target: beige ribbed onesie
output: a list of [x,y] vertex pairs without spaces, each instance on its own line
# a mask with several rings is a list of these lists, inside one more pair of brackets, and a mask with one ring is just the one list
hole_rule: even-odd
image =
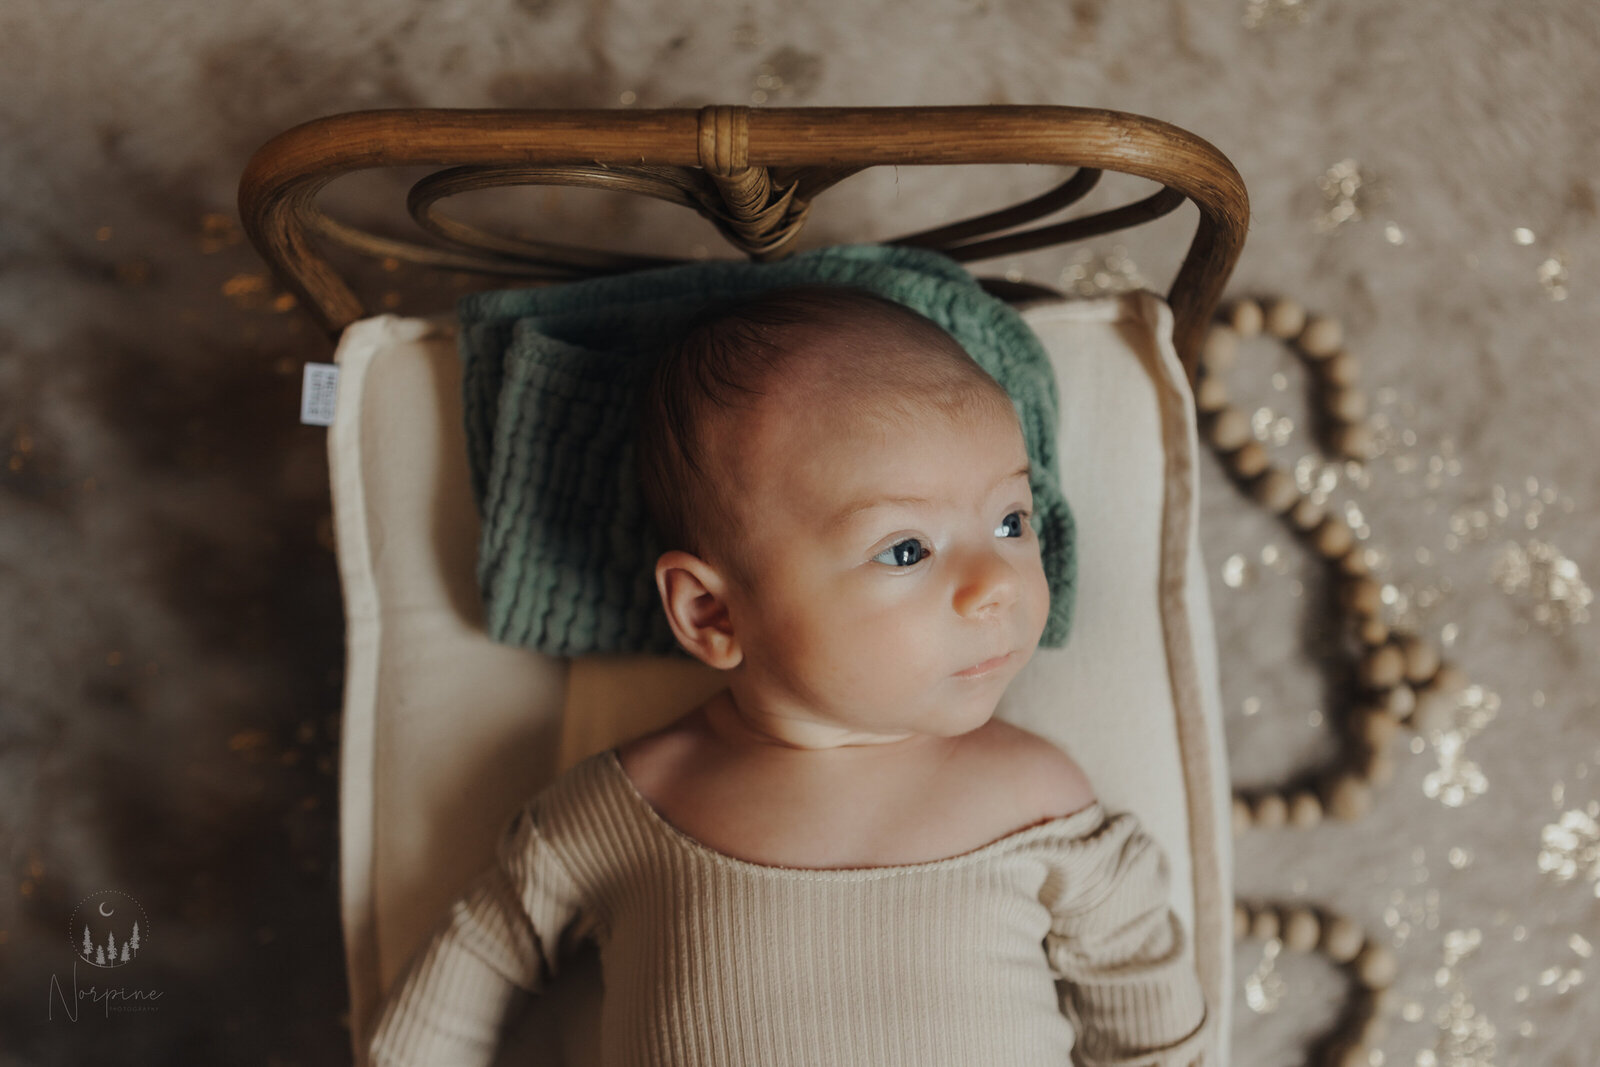
[[561,959],[585,939],[597,940],[604,988],[600,1053],[604,1065],[900,1067],[1113,1064],[1123,1067],[1216,1067],[1206,1006],[1179,921],[1170,910],[1166,858],[1130,813],[1108,815],[1099,804],[1023,829],[959,856],[916,864],[852,869],[801,869],[754,864],[710,849],[666,822],[634,787],[611,749],[573,765],[519,811],[500,840],[497,857],[443,917],[391,989],[370,1041],[373,1067],[455,1067],[490,1064],[518,989],[537,993],[558,973]]

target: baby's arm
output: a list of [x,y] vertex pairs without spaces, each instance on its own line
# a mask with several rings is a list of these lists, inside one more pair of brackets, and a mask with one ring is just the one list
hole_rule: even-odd
[[406,966],[387,995],[368,1046],[370,1067],[486,1067],[494,1061],[502,1031],[519,990],[538,993],[556,973],[559,957],[581,931],[585,919],[577,886],[538,829],[536,801],[518,812],[498,842],[496,858],[456,900]]
[[1117,813],[1081,837],[1066,842],[1060,866],[1053,869],[1040,893],[1053,920],[1045,941],[1047,957],[1060,983],[1062,1006],[1078,1031],[1074,1055],[1081,1064],[1103,1067],[1211,1067],[1212,1034],[1206,1005],[1180,920],[1170,909],[1168,866],[1164,854],[1130,813]]

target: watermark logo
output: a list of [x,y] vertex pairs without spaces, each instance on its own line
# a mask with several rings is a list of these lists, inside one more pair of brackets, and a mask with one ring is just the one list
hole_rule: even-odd
[[84,988],[79,985],[79,966],[96,968],[85,976],[113,978],[109,972],[132,964],[148,947],[152,925],[140,904],[131,895],[115,890],[103,890],[84,897],[74,909],[68,922],[68,940],[74,955],[69,989],[63,987],[60,976],[52,973],[48,992],[47,1018],[54,1019],[58,1010],[71,1022],[78,1022],[84,1000],[90,1002],[108,1017],[111,1012],[155,1012],[163,991],[97,983]]
[[115,968],[132,962],[149,939],[150,925],[141,905],[131,896],[116,890],[104,890],[85,897],[74,910],[68,931],[74,931],[74,948],[79,959],[86,963],[103,968]]

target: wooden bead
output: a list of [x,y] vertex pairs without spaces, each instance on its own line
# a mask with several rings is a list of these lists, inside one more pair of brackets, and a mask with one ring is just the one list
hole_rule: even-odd
[[1314,912],[1304,907],[1292,907],[1283,911],[1281,936],[1285,946],[1295,952],[1310,952],[1317,946],[1321,931],[1321,925]]
[[1375,748],[1362,745],[1357,745],[1351,754],[1350,763],[1352,772],[1370,785],[1382,785],[1393,779],[1393,758],[1386,748]]
[[1331,1048],[1324,1062],[1327,1067],[1369,1067],[1370,1059],[1369,1050],[1359,1042],[1348,1042],[1339,1044]]
[[1347,611],[1364,618],[1377,615],[1382,609],[1381,585],[1366,575],[1348,579],[1342,586],[1341,590],[1344,606]]
[[1242,797],[1235,795],[1232,801],[1232,825],[1234,837],[1240,836],[1251,827],[1253,819],[1249,803]]
[[1348,552],[1339,562],[1340,571],[1347,576],[1367,576],[1370,572],[1370,568],[1366,558],[1365,550]]
[[1259,441],[1251,440],[1246,443],[1230,457],[1230,463],[1234,471],[1240,478],[1248,480],[1260,474],[1270,464],[1270,459],[1265,449]]
[[1369,941],[1360,952],[1355,961],[1355,967],[1357,975],[1363,984],[1373,989],[1385,989],[1391,985],[1397,973],[1397,963],[1393,953],[1386,945]]
[[1297,790],[1289,796],[1287,804],[1288,811],[1287,818],[1290,825],[1299,829],[1309,829],[1319,824],[1322,820],[1323,810],[1320,799],[1310,790]]
[[1371,428],[1364,423],[1354,422],[1340,425],[1333,432],[1333,443],[1338,452],[1351,459],[1360,460],[1369,460],[1375,456],[1376,441]]
[[1242,940],[1248,936],[1250,924],[1250,916],[1247,908],[1242,904],[1236,903],[1234,909],[1234,937],[1235,941]]
[[1220,374],[1231,368],[1235,363],[1238,349],[1238,334],[1232,329],[1226,326],[1213,324],[1202,343],[1201,360],[1210,373]]
[[1351,736],[1369,748],[1382,749],[1391,744],[1398,727],[1397,720],[1384,707],[1369,704],[1358,706],[1350,716],[1349,729]]
[[1366,937],[1361,927],[1345,916],[1337,916],[1322,925],[1320,950],[1336,963],[1346,963],[1354,959],[1361,950]]
[[1370,689],[1385,690],[1400,683],[1403,675],[1404,658],[1398,647],[1393,644],[1386,644],[1367,651],[1360,664],[1359,675],[1361,683]]
[[1333,386],[1346,387],[1355,385],[1360,376],[1360,359],[1347,351],[1342,351],[1325,359],[1320,365],[1322,376],[1326,382]]
[[1251,437],[1251,428],[1247,415],[1236,406],[1229,405],[1215,413],[1208,438],[1215,447],[1224,452],[1231,452],[1243,446]]
[[1260,304],[1250,299],[1241,299],[1232,304],[1228,312],[1228,321],[1232,329],[1241,337],[1251,337],[1260,333],[1264,324],[1264,316]]
[[1301,498],[1290,513],[1290,519],[1294,526],[1302,531],[1309,532],[1321,523],[1326,514],[1325,508],[1321,505],[1314,502],[1311,497],[1307,496]]
[[1307,319],[1296,340],[1297,346],[1308,356],[1318,359],[1326,358],[1338,351],[1343,339],[1341,324],[1337,319],[1323,315],[1311,315]]
[[1338,559],[1345,555],[1354,544],[1354,535],[1344,521],[1336,515],[1327,514],[1318,525],[1313,535],[1313,542],[1317,551],[1327,559]]
[[1276,910],[1269,906],[1263,906],[1253,914],[1251,924],[1250,933],[1253,938],[1261,940],[1270,940],[1279,936],[1280,929],[1280,918]]
[[1364,418],[1367,412],[1366,394],[1361,389],[1341,387],[1329,390],[1325,402],[1327,410],[1337,420],[1347,423],[1356,422]]
[[1390,633],[1388,626],[1381,618],[1375,616],[1363,620],[1358,629],[1358,636],[1364,646],[1371,647],[1379,647],[1388,641]]
[[1286,511],[1300,499],[1299,490],[1292,475],[1280,468],[1273,467],[1254,483],[1251,490],[1253,498],[1272,514],[1280,514]]
[[1393,779],[1395,768],[1394,758],[1388,748],[1366,749],[1361,752],[1361,761],[1357,769],[1370,784],[1376,786],[1386,785]]
[[1441,660],[1437,649],[1430,643],[1415,634],[1406,634],[1399,638],[1398,643],[1405,660],[1405,675],[1407,680],[1414,684],[1426,683],[1432,679],[1439,670]]
[[1397,721],[1402,721],[1412,713],[1416,705],[1416,692],[1410,685],[1398,685],[1388,691],[1384,697],[1384,708]]
[[1451,663],[1443,663],[1428,682],[1428,688],[1437,690],[1448,696],[1456,696],[1467,687],[1469,680],[1463,671]]
[[1274,829],[1282,826],[1287,818],[1287,806],[1282,793],[1268,792],[1258,796],[1252,805],[1252,821],[1255,826],[1264,829]]
[[1382,1015],[1374,1013],[1366,1017],[1359,1026],[1359,1039],[1368,1046],[1378,1046],[1387,1035],[1387,1023]]
[[1344,821],[1351,821],[1364,815],[1369,808],[1371,799],[1369,786],[1358,776],[1347,772],[1336,775],[1328,784],[1325,810],[1335,818]]
[[1264,309],[1264,327],[1269,334],[1286,341],[1294,339],[1304,327],[1306,317],[1304,311],[1298,303],[1288,297],[1279,297],[1270,301]]
[[1196,408],[1201,412],[1208,415],[1220,410],[1227,405],[1228,399],[1226,389],[1222,380],[1214,376],[1208,376],[1201,379],[1195,394]]

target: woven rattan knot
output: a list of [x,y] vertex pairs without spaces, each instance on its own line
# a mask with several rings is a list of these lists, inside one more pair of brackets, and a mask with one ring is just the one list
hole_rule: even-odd
[[749,108],[736,106],[706,106],[699,111],[699,159],[701,167],[715,177],[727,177],[748,168]]
[[768,168],[748,165],[749,108],[733,106],[709,106],[699,110],[698,153],[701,167],[715,184],[724,206],[714,217],[725,236],[747,254],[758,259],[776,258],[786,253],[803,224],[810,203],[794,204],[795,182],[781,189],[775,188]]

